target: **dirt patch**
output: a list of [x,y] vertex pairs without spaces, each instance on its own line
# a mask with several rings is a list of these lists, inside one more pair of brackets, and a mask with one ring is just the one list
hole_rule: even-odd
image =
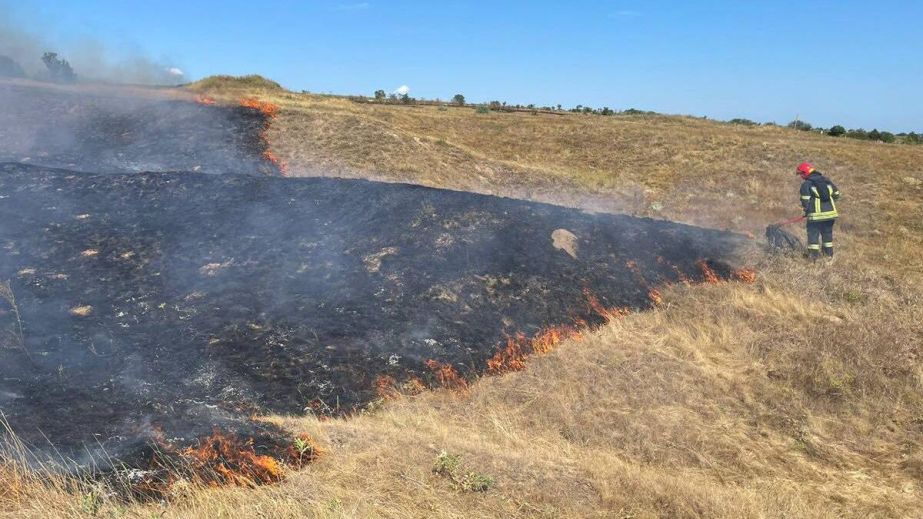
[[578,259],[578,252],[579,248],[577,236],[565,229],[557,229],[552,232],[551,236],[553,245],[556,249],[561,250],[565,252],[574,259]]

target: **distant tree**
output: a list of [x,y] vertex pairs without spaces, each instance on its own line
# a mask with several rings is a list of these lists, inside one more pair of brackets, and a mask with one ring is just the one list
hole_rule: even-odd
[[867,137],[870,140],[878,141],[881,140],[881,133],[876,129],[871,130],[873,131],[868,132]]
[[47,52],[42,55],[42,60],[48,71],[49,77],[52,81],[64,83],[74,83],[76,80],[76,75],[70,65],[67,61],[58,57],[57,53],[51,52]]
[[376,101],[383,101],[387,96],[386,92],[384,90],[380,89],[374,92],[374,97]]
[[400,95],[400,100],[402,104],[412,104],[415,100],[408,95],[410,94],[405,93]]
[[498,110],[502,108],[505,104],[506,103],[502,103],[499,101],[493,100],[495,101],[490,101],[488,104],[489,108],[493,110]]
[[599,113],[604,116],[609,116],[614,114],[614,111],[608,107],[603,107],[600,111]]
[[839,125],[833,125],[826,133],[831,136],[838,137],[842,136],[846,134],[846,130],[843,126]]
[[787,126],[789,128],[804,131],[809,131],[813,128],[811,124],[804,121],[799,120],[795,120],[790,122]]
[[906,135],[904,139],[906,143],[914,144],[918,144],[923,143],[923,136],[919,135],[914,132],[910,132],[910,133]]
[[894,134],[890,132],[884,131],[880,133],[880,140],[883,142],[888,143],[892,143],[896,141],[896,138]]
[[728,121],[731,124],[747,126],[755,126],[758,124],[751,120],[743,118],[735,118]]
[[561,104],[557,104],[555,108],[557,111],[561,111],[562,110],[562,106]]
[[466,101],[464,95],[460,94],[455,94],[452,99],[453,103],[459,106],[464,106]]
[[848,130],[845,136],[848,138],[863,140],[869,139],[868,132],[861,128],[857,129],[852,129]]
[[13,78],[21,78],[25,77],[25,72],[18,63],[8,56],[0,55],[0,77]]

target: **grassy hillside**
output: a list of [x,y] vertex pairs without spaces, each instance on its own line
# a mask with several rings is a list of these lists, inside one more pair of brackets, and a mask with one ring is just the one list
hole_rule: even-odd
[[[325,451],[322,459],[278,485],[256,489],[179,489],[172,503],[123,506],[86,488],[51,488],[8,464],[0,488],[0,515],[43,517],[51,515],[122,517],[734,517],[918,517],[923,515],[923,190],[923,147],[860,142],[771,127],[740,127],[686,117],[478,114],[472,109],[373,105],[226,82],[198,90],[227,101],[254,95],[282,106],[268,134],[273,152],[288,163],[290,174],[368,177],[526,197],[601,210],[615,210],[761,234],[766,223],[799,213],[794,165],[809,159],[834,178],[844,193],[836,263],[811,265],[799,259],[755,256],[758,282],[672,287],[657,310],[628,316],[531,362],[526,371],[481,379],[465,392],[445,391],[385,400],[377,410],[348,420],[270,417],[294,431],[313,434]],[[462,456],[457,478],[433,470],[441,452]],[[493,478],[487,492],[473,492],[466,473]]]

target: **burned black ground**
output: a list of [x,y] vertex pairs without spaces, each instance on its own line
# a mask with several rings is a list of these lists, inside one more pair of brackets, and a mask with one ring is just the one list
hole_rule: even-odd
[[[8,280],[16,302],[0,301],[0,325],[6,332],[0,355],[0,408],[22,439],[45,452],[50,440],[63,455],[87,462],[89,452],[129,457],[156,434],[189,440],[242,421],[253,412],[347,412],[375,398],[374,381],[378,375],[431,377],[422,363],[430,358],[449,363],[465,374],[477,374],[507,334],[536,332],[550,325],[600,319],[589,308],[583,290],[590,289],[606,306],[649,307],[648,288],[681,278],[701,279],[696,262],[705,259],[726,276],[740,236],[661,221],[614,215],[593,215],[557,206],[406,185],[335,179],[297,179],[185,173],[90,174],[5,163],[0,169],[0,280]],[[553,247],[551,234],[561,228],[577,236],[577,258]]]
[[17,162],[98,173],[124,173],[146,171],[192,171],[221,174],[279,174],[276,166],[262,158],[268,144],[261,137],[267,118],[256,109],[211,105],[147,96],[115,96],[91,91],[75,91],[0,81],[0,162]]

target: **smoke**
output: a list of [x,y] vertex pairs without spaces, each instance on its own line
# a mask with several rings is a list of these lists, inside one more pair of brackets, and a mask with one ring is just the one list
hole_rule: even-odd
[[44,52],[55,52],[72,66],[79,80],[101,81],[119,83],[158,85],[174,85],[185,81],[185,73],[174,63],[151,58],[139,49],[120,49],[118,53],[108,48],[95,38],[66,35],[62,38],[47,34],[38,34],[27,31],[0,6],[0,56],[5,56],[20,66],[30,78],[46,78],[46,70],[41,58]]
[[409,94],[410,90],[409,86],[405,85],[403,85],[395,89],[393,93],[397,95],[405,95]]

